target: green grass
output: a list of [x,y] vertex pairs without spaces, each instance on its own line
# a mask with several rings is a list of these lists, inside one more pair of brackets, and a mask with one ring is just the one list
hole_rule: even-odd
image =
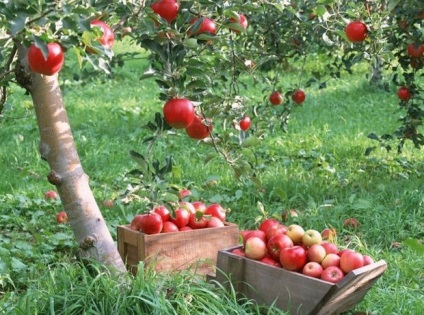
[[[419,314],[424,312],[423,271],[424,257],[406,246],[395,246],[408,238],[424,239],[424,195],[423,191],[424,153],[408,145],[401,155],[376,149],[369,157],[364,156],[365,148],[376,144],[365,136],[372,132],[379,134],[392,131],[397,127],[397,100],[395,95],[369,87],[364,79],[364,68],[358,68],[357,74],[331,82],[326,90],[308,89],[305,105],[294,110],[287,134],[277,131],[270,135],[255,149],[262,186],[256,186],[247,180],[235,181],[232,171],[222,160],[216,159],[205,165],[205,157],[213,148],[188,139],[182,132],[161,138],[155,148],[154,157],[162,161],[166,155],[173,154],[174,170],[166,179],[171,184],[188,187],[197,193],[197,197],[207,202],[220,202],[230,210],[229,220],[244,228],[253,228],[261,214],[256,207],[260,201],[268,214],[278,216],[283,209],[296,208],[301,215],[292,221],[309,228],[323,229],[328,224],[340,231],[337,241],[340,245],[356,248],[388,263],[388,269],[356,309],[377,314]],[[56,224],[55,215],[61,208],[60,202],[49,202],[43,199],[43,192],[53,188],[46,180],[48,165],[40,159],[38,152],[38,132],[30,100],[17,87],[8,100],[12,106],[0,122],[0,163],[3,167],[0,178],[0,311],[8,314],[130,314],[135,313],[162,314],[256,314],[260,311],[248,300],[237,301],[233,293],[183,274],[168,276],[151,271],[141,272],[129,286],[124,286],[98,269],[89,270],[74,261],[75,246],[70,227]],[[154,112],[162,110],[157,88],[153,81],[138,81],[139,75],[147,68],[147,61],[143,59],[129,62],[115,73],[113,82],[101,77],[89,79],[86,84],[72,81],[70,72],[65,73],[64,95],[78,150],[97,200],[118,199],[131,181],[124,175],[137,166],[129,157],[129,149],[145,154],[146,146],[142,141],[150,132],[142,126],[154,118]],[[133,215],[143,210],[144,203],[135,201],[125,205],[119,202],[111,209],[101,207],[112,234],[116,238],[115,226],[129,222]],[[354,216],[362,223],[357,230],[343,228],[343,220]],[[261,86],[251,87],[243,93],[250,97],[261,93]],[[293,72],[284,76],[287,86],[297,79]],[[117,53],[128,47],[117,44]],[[271,309],[268,314],[278,314],[277,310]]]

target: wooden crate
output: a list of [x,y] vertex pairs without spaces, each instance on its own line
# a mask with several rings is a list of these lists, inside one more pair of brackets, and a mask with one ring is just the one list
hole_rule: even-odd
[[218,251],[239,244],[239,233],[237,225],[228,223],[224,227],[214,228],[209,228],[180,232],[149,235],[133,230],[127,225],[122,225],[117,227],[118,250],[122,258],[132,272],[136,274],[137,270],[137,266],[140,261],[144,261],[146,266],[151,265],[156,271],[173,271],[190,269],[199,274],[214,274]]
[[317,314],[321,315],[338,314],[352,308],[362,300],[367,292],[378,278],[383,274],[387,267],[386,262],[382,260],[355,270],[346,275],[339,283],[335,284],[306,276],[302,274],[275,267],[231,253],[233,249],[241,245],[219,251],[218,255],[216,280],[228,288],[230,280],[236,291],[254,300],[259,304],[268,306],[272,304],[283,310],[288,311],[292,314]]

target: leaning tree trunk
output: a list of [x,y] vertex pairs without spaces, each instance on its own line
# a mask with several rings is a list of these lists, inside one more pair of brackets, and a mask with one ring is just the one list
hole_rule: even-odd
[[[81,257],[94,259],[111,268],[113,272],[126,272],[125,266],[120,256],[90,188],[88,176],[85,174],[78,155],[58,81],[58,75],[48,76],[21,71],[27,69],[26,50],[23,46],[19,50],[21,70],[18,80],[31,94],[33,101],[40,134],[40,149],[41,157],[47,161],[51,170],[47,177],[50,183],[56,186],[64,208],[68,215],[70,224],[74,233],[76,240],[79,245],[79,253]],[[22,80],[22,73],[27,73],[26,79]]]

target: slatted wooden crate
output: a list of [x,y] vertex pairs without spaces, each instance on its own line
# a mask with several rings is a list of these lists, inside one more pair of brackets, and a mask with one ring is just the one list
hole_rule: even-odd
[[361,301],[371,287],[387,268],[386,262],[382,260],[355,270],[346,275],[339,283],[335,284],[306,276],[302,274],[275,267],[231,253],[233,249],[241,246],[236,246],[224,250],[220,250],[218,254],[216,280],[228,287],[230,279],[236,291],[254,300],[259,304],[266,305],[273,304],[283,310],[288,311],[292,314],[317,314],[321,315],[338,314],[351,309]]
[[204,275],[209,274],[214,274],[218,251],[222,249],[237,245],[239,242],[239,232],[236,224],[226,223],[224,227],[200,229],[180,232],[149,235],[133,230],[127,225],[122,225],[117,227],[118,250],[122,258],[132,272],[136,274],[137,270],[137,266],[140,261],[144,261],[146,267],[150,265],[157,271],[173,271],[190,269],[198,274]]

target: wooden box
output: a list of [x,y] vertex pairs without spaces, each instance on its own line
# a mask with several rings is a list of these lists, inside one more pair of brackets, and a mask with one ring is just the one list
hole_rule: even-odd
[[208,274],[214,274],[218,251],[222,249],[237,245],[239,242],[239,233],[237,225],[228,223],[223,227],[199,229],[180,232],[149,235],[133,230],[127,225],[122,225],[117,227],[118,250],[129,270],[136,274],[137,270],[137,266],[140,261],[144,261],[146,267],[150,265],[157,271],[174,271],[190,269],[197,274],[205,275]]
[[233,249],[241,246],[237,246],[218,252],[216,280],[228,288],[230,279],[236,292],[244,295],[262,305],[269,305],[273,304],[277,307],[292,314],[338,314],[352,308],[362,300],[367,292],[378,278],[383,274],[387,267],[386,262],[382,260],[355,270],[346,275],[339,283],[335,284],[306,276],[302,274],[275,267],[230,253]]

